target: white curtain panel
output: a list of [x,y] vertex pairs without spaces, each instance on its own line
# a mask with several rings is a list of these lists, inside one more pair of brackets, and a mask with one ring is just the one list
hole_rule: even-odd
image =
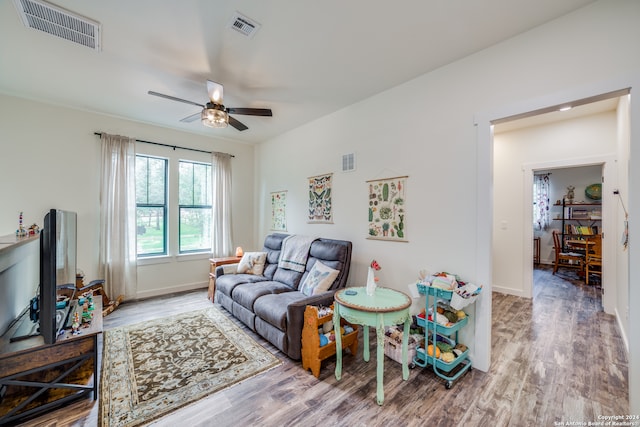
[[534,189],[533,187],[534,205],[533,217],[534,223],[534,229],[539,230],[545,230],[550,226],[549,203],[549,191],[550,187],[549,178],[549,174],[534,175]]
[[100,223],[99,273],[105,280],[105,288],[110,298],[115,300],[119,295],[125,298],[135,298],[137,289],[136,248],[136,212],[135,189],[135,140],[127,137],[102,133],[101,138],[102,149],[101,154]]
[[232,239],[231,191],[231,155],[223,153],[213,152],[212,157],[213,221],[212,234],[213,232],[212,241],[213,243],[212,252],[213,257],[222,257],[231,256],[234,252],[234,247]]

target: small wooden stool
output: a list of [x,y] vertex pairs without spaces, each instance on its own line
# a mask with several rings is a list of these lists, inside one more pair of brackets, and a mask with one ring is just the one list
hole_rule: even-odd
[[533,242],[533,261],[534,265],[536,265],[540,264],[540,241],[541,241],[540,237],[534,237]]

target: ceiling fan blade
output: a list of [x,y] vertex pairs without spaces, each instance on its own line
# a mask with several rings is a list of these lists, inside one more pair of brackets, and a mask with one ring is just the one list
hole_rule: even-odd
[[186,117],[180,120],[180,122],[184,122],[189,123],[201,118],[201,112],[199,112],[192,115]]
[[216,82],[207,79],[207,89],[208,95],[211,101],[216,104],[223,104],[223,86]]
[[233,127],[239,131],[243,131],[248,129],[248,127],[236,119],[230,116],[228,117],[229,121],[229,124]]
[[233,114],[249,115],[256,116],[265,116],[272,117],[272,109],[256,108],[226,108],[227,112]]
[[160,93],[152,91],[148,91],[148,94],[160,97],[171,100],[185,103],[189,104],[203,108],[205,108],[205,106],[201,104],[191,101]]

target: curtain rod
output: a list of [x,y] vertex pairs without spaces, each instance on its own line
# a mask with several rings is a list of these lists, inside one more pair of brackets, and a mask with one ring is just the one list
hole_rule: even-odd
[[[219,152],[196,149],[192,148],[166,144],[137,139],[134,140],[137,142],[166,147],[171,148],[174,150],[179,149],[203,153],[212,154],[216,153],[229,155],[230,157],[234,158],[235,156],[231,154]],[[103,134],[100,132],[94,132],[94,135],[100,136]]]

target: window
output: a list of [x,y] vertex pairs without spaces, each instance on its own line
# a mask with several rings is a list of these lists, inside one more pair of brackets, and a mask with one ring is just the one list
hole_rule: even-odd
[[533,180],[533,224],[535,230],[546,230],[550,224],[549,215],[549,191],[550,187],[549,178],[549,173],[545,174],[538,174],[534,175]]
[[179,198],[178,202],[179,218],[179,253],[211,251],[212,212],[211,169],[210,164],[185,161],[179,161]]
[[136,207],[137,229],[137,256],[167,255],[167,196],[167,159],[138,155],[136,155]]
[[172,254],[201,253],[210,252],[212,247],[212,167],[210,163],[159,157],[145,154],[137,154],[136,160],[137,257],[159,256]]

